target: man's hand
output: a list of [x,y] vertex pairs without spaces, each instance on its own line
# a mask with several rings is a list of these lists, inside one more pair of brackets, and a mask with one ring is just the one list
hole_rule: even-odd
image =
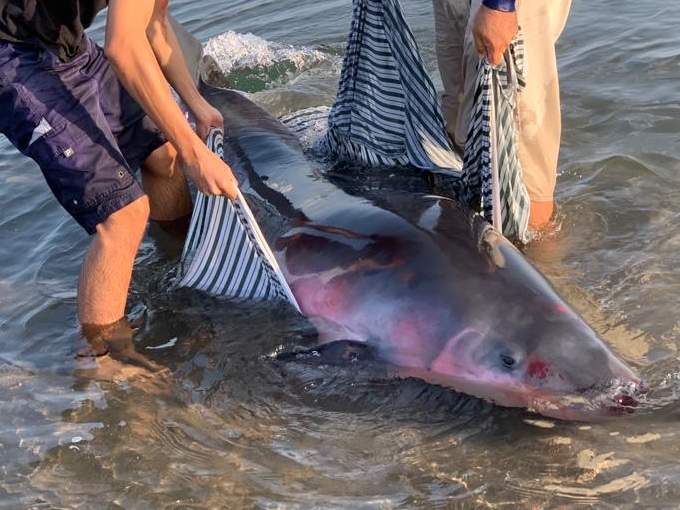
[[476,15],[473,26],[472,31],[476,48],[480,55],[487,57],[492,65],[497,65],[502,61],[503,55],[518,31],[518,24],[516,12],[506,12],[490,9],[482,5],[479,9]]
[[220,112],[201,97],[199,103],[192,109],[192,113],[196,121],[196,132],[202,140],[206,140],[209,132],[211,128],[215,128],[223,130],[223,118]]
[[208,149],[206,145],[197,139],[198,143],[194,144],[188,154],[180,154],[180,159],[184,173],[197,187],[202,192],[208,195],[225,195],[230,199],[234,199],[236,196],[238,184],[229,166],[218,156]]

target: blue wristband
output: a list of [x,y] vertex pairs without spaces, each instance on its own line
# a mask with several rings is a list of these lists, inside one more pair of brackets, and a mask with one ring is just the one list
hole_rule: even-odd
[[487,8],[499,11],[506,12],[515,12],[515,0],[482,0],[482,4]]

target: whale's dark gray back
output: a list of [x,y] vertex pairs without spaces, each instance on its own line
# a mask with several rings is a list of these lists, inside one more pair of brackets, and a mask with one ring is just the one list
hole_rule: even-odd
[[322,222],[337,209],[351,208],[368,216],[370,210],[376,207],[371,200],[352,192],[346,192],[326,177],[327,164],[310,160],[304,153],[297,137],[281,122],[239,92],[213,87],[201,82],[200,91],[209,102],[222,113],[224,120],[224,156],[236,173],[245,195],[254,200],[256,209],[260,210],[264,206],[275,209],[278,214],[292,221]]

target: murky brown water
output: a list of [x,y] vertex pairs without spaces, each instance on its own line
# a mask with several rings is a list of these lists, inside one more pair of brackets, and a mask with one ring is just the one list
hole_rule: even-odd
[[[0,508],[559,508],[590,504],[603,508],[668,508],[680,506],[680,405],[680,321],[676,307],[680,293],[680,64],[680,12],[651,0],[617,3],[595,0],[577,3],[560,47],[564,113],[564,133],[559,190],[563,228],[553,237],[531,247],[528,254],[619,353],[642,371],[652,387],[648,406],[635,416],[610,423],[587,425],[549,421],[514,410],[504,410],[414,381],[375,382],[367,372],[277,365],[266,356],[277,348],[303,341],[308,326],[283,310],[231,304],[185,292],[168,292],[168,275],[178,257],[179,243],[156,232],[148,236],[138,259],[131,301],[133,315],[147,314],[146,324],[136,337],[136,350],[169,370],[152,377],[133,367],[74,361],[74,354],[81,346],[76,329],[74,284],[87,239],[56,205],[36,168],[0,139]],[[174,14],[204,41],[230,30],[296,46],[293,50],[242,37],[225,38],[223,59],[258,55],[263,67],[235,73],[241,86],[255,92],[254,98],[277,114],[332,101],[350,10],[350,1],[329,0],[205,2],[183,0],[173,3]],[[429,69],[435,73],[430,2],[410,0],[405,7]],[[101,38],[101,22],[93,32]]]

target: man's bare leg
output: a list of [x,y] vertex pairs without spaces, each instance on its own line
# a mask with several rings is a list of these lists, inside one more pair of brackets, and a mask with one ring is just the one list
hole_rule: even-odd
[[78,306],[80,323],[86,325],[107,325],[115,323],[123,317],[132,273],[132,267],[150,215],[155,220],[170,221],[188,216],[191,211],[191,199],[186,181],[179,168],[176,151],[167,143],[151,154],[144,163],[143,184],[148,196],[142,197],[115,213],[97,227],[97,231],[85,257],[81,272],[78,294]]
[[97,231],[86,254],[81,271],[78,292],[78,313],[81,324],[92,325],[109,325],[123,318],[134,260],[143,236],[149,216],[149,199],[143,196],[113,214],[105,221],[97,226]]
[[188,217],[192,210],[192,202],[186,179],[180,168],[177,152],[170,143],[166,143],[151,154],[143,164],[142,179],[143,187],[149,198],[150,208],[150,218],[155,221],[164,222],[169,222]]

